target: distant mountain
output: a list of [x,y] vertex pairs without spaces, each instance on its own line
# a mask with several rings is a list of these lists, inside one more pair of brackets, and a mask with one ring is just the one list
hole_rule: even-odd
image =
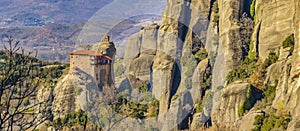
[[[166,1],[162,0],[152,0],[148,1],[140,0],[71,0],[0,0],[0,37],[1,49],[6,36],[11,36],[16,39],[21,41],[22,46],[27,50],[39,50],[38,58],[44,60],[66,62],[68,61],[68,52],[74,50],[79,41],[87,36],[89,40],[95,40],[88,44],[101,40],[101,34],[108,34],[112,36],[112,39],[120,49],[118,49],[118,54],[122,56],[127,38],[141,29],[141,27],[149,25],[155,21],[159,21],[160,16],[156,15],[161,13]],[[104,24],[94,22],[99,20],[104,21]],[[118,23],[109,22],[105,22],[105,20],[112,20]],[[91,31],[88,27],[92,27]]]
[[15,27],[26,26],[41,26],[45,25],[49,23],[71,23],[84,22],[88,20],[94,13],[114,0],[0,0],[0,27],[4,27],[11,26]]

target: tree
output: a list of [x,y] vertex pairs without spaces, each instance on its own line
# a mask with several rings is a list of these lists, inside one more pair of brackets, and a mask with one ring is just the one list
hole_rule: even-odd
[[38,88],[41,82],[38,76],[38,72],[34,65],[38,60],[31,56],[35,53],[31,52],[26,55],[24,51],[19,45],[19,41],[14,41],[11,37],[7,37],[8,41],[8,45],[4,46],[5,58],[0,65],[0,130],[5,130],[9,131],[16,130],[25,130],[34,129],[40,124],[47,120],[51,116],[51,112],[49,107],[50,101],[50,96],[49,96],[43,100],[38,100],[36,99]]
[[254,23],[252,19],[249,17],[248,17],[247,13],[244,12],[241,17],[240,20],[241,27],[240,28],[240,35],[242,43],[243,52],[248,52],[250,48],[251,38],[251,36],[253,32]]

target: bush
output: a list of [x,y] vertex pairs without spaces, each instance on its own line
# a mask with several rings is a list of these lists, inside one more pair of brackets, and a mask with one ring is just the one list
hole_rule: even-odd
[[291,121],[291,116],[287,114],[282,114],[278,116],[275,115],[274,112],[269,113],[271,114],[264,114],[256,116],[255,119],[254,124],[253,122],[254,128],[253,127],[252,131],[262,131],[279,130],[286,130],[290,121]]
[[69,114],[68,113],[65,117],[56,119],[52,122],[49,124],[55,127],[66,127],[64,126],[71,128],[71,127],[79,125],[79,126],[83,126],[85,130],[88,120],[87,114],[84,111],[80,110],[77,112],[73,112]]
[[181,61],[182,65],[186,67],[184,74],[186,75],[184,82],[185,87],[189,89],[191,88],[191,84],[192,78],[194,71],[197,66],[197,62],[193,56],[185,56],[181,58]]
[[253,51],[254,47],[254,41],[250,41],[250,48],[248,54],[249,59],[256,59],[256,52]]
[[203,107],[212,107],[214,93],[213,93],[209,91],[205,94],[205,96],[201,98],[200,102],[197,104],[196,104],[197,106],[193,108],[195,108],[195,112],[198,113],[202,112],[203,111]]
[[246,96],[246,99],[244,103],[238,108],[238,116],[241,117],[245,112],[250,110],[254,105],[256,101],[255,100],[254,96],[252,96],[252,88],[253,88],[249,83],[247,92]]
[[201,83],[201,87],[202,91],[205,91],[210,88],[212,80],[211,68],[212,67],[208,66],[205,71],[205,72],[203,76],[203,82]]
[[227,76],[226,75],[226,79],[228,82],[229,83],[239,80],[243,80],[247,78],[248,76],[249,78],[249,74],[246,70],[246,69],[239,67],[236,68],[229,72]]
[[203,100],[201,100],[197,105],[195,108],[196,113],[201,113],[203,110]]
[[252,2],[250,6],[250,14],[253,19],[255,16],[255,8],[256,0],[252,0]]
[[268,58],[266,58],[263,64],[263,69],[266,69],[271,65],[277,62],[277,61],[279,57],[275,52],[270,52]]
[[81,87],[77,87],[75,90],[75,94],[78,96],[82,93],[83,89]]
[[157,117],[159,113],[159,100],[155,100],[149,104],[148,107],[148,113],[149,113],[148,117]]
[[257,59],[255,58],[256,59],[251,59],[247,57],[247,58],[244,59],[244,60],[239,67],[234,68],[232,71],[230,71],[226,77],[226,79],[228,82],[229,83],[239,80],[243,80],[249,77],[256,71],[257,71],[258,67],[257,69]]
[[142,119],[145,118],[145,114],[147,111],[148,104],[147,106],[147,104],[143,104],[132,101],[129,101],[125,98],[121,96],[120,98],[119,96],[118,103],[112,107],[117,113],[120,113],[132,118]]
[[137,86],[136,88],[139,92],[144,93],[148,91],[148,83],[144,83],[142,84]]
[[25,98],[24,101],[24,106],[26,106],[30,105],[30,102],[28,98]]
[[282,44],[283,48],[285,48],[290,47],[294,45],[294,34],[289,35],[285,40],[284,40]]
[[212,22],[216,23],[217,25],[219,22],[219,15],[217,14],[215,14]]
[[283,48],[287,48],[290,47],[290,53],[292,54],[294,50],[294,34],[289,35],[283,42],[282,45]]
[[213,4],[212,9],[215,14],[219,13],[219,11],[218,2],[216,0]]
[[218,2],[216,1],[213,3],[212,10],[215,14],[213,20],[213,22],[218,24],[219,22],[219,14],[218,16],[219,11]]
[[261,131],[261,128],[264,122],[265,116],[264,114],[260,115],[255,116],[255,120],[253,124],[254,125],[254,129],[253,127],[252,131]]
[[270,99],[271,102],[273,99],[274,99],[276,91],[276,87],[278,86],[278,80],[275,81],[275,86],[273,86],[266,84],[264,89],[263,92],[264,96],[266,99]]
[[201,61],[207,58],[208,54],[205,48],[201,48],[203,49],[198,50],[196,54],[193,56],[195,57],[197,61]]

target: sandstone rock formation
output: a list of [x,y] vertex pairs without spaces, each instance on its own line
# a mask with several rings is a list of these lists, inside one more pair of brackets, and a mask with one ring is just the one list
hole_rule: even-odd
[[[226,80],[227,74],[241,65],[242,61],[249,55],[247,51],[255,52],[258,60],[255,66],[259,66],[268,58],[269,52],[274,51],[279,56],[278,60],[263,71],[263,88],[268,88],[268,85],[276,86],[275,97],[271,105],[262,108],[273,108],[278,111],[286,111],[292,114],[292,120],[289,125],[288,130],[299,130],[300,116],[300,76],[300,15],[300,2],[296,0],[257,0],[254,4],[254,10],[255,14],[252,19],[256,21],[251,41],[242,41],[240,19],[243,13],[249,11],[251,0],[216,0],[219,5],[212,5],[215,1],[205,0],[193,0],[189,1],[183,0],[169,0],[163,14],[161,26],[155,24],[145,27],[138,33],[132,36],[128,41],[126,48],[124,59],[124,64],[126,67],[125,75],[134,77],[150,83],[150,91],[153,96],[159,100],[159,109],[158,120],[160,124],[159,130],[196,130],[200,128],[207,128],[211,126],[216,130],[250,130],[254,128],[253,124],[257,115],[263,114],[264,109],[257,109],[255,103],[259,101],[266,89],[259,90],[251,85],[249,78],[234,82],[229,84]],[[193,51],[197,43],[208,51],[208,58],[199,60]],[[68,86],[63,86],[60,89],[66,92],[65,98],[72,100],[75,109],[79,108],[78,103],[70,93],[74,92],[72,88]],[[282,48],[282,42],[291,34],[295,35],[294,46],[294,51],[290,52],[291,47],[287,48]],[[97,50],[108,51],[111,49],[109,45],[102,47],[98,46],[92,47]],[[55,98],[56,103],[62,102],[62,96],[58,91]],[[208,82],[209,86],[203,90],[204,86],[208,77],[212,77],[212,82]],[[143,122],[126,119],[125,121],[139,125]],[[132,81],[128,78],[123,77],[126,84],[130,86]],[[218,12],[213,11],[213,6],[217,6]],[[59,108],[60,104],[54,107]],[[247,73],[250,75],[254,72]],[[214,20],[218,17],[218,21]]]
[[255,9],[255,14],[256,22],[261,22],[261,24],[258,32],[259,34],[258,38],[259,44],[259,55],[261,59],[265,59],[270,51],[274,51],[278,52],[279,48],[280,50],[281,43],[287,36],[295,32],[296,28],[296,20],[297,8],[299,8],[299,4],[298,6],[299,1],[291,0],[280,0],[276,1],[274,0],[270,1],[260,0],[256,0]]
[[239,118],[238,111],[239,109],[244,103],[247,99],[248,85],[248,83],[242,83],[238,84],[233,84],[228,86],[224,89],[221,92],[221,97],[220,104],[216,107],[214,109],[212,114],[213,118],[213,123],[216,124],[219,129],[224,129],[231,130],[235,129],[235,125],[234,124]]

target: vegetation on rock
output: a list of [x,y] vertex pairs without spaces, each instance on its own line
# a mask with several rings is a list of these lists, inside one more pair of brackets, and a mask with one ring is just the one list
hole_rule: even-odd
[[248,56],[249,59],[256,59],[257,55],[256,57],[256,52],[252,50],[254,50],[254,45],[255,47],[254,42],[255,41],[250,41],[249,49]]
[[276,88],[278,85],[278,80],[276,80],[275,83],[275,85],[265,84],[263,90],[263,98],[258,104],[257,102],[256,109],[260,109],[264,108],[268,106],[271,106],[276,94]]
[[250,14],[252,18],[255,18],[255,8],[256,0],[252,0],[250,7]]
[[[243,52],[246,56],[246,54],[253,51],[254,46],[255,45],[250,45],[253,44],[255,43],[251,43],[251,38],[253,31],[254,24],[253,20],[249,17],[248,16],[248,15],[245,11],[239,20],[240,28],[240,39],[242,42],[242,46],[241,44]],[[252,48],[253,49],[248,49],[251,48],[250,46],[252,46]],[[251,58],[250,56],[249,58]],[[249,54],[248,55],[249,57]]]
[[252,88],[253,88],[249,83],[247,91],[246,98],[245,102],[238,108],[238,115],[241,116],[247,111],[249,111],[254,105],[256,101],[253,95]]
[[270,52],[268,56],[268,58],[266,58],[263,64],[263,69],[268,69],[266,68],[273,64],[276,63],[279,57],[275,52]]
[[205,70],[204,74],[203,75],[203,80],[201,84],[201,88],[203,92],[204,91],[208,90],[211,86],[212,79],[211,68],[209,65]]
[[140,93],[144,93],[148,91],[149,86],[149,82],[140,80],[141,79],[134,77],[136,76],[130,75],[129,74],[129,78],[133,87],[133,89],[135,89],[139,91]]
[[157,117],[159,113],[159,100],[154,100],[154,101],[148,104],[148,117],[151,117],[149,118],[153,117]]
[[282,46],[284,49],[290,47],[290,51],[289,49],[290,53],[291,54],[292,54],[294,50],[294,45],[295,41],[294,38],[294,34],[289,35],[284,41],[283,40]]
[[[34,53],[32,52],[25,54],[24,49],[19,46],[19,41],[15,42],[11,37],[7,37],[9,45],[5,46],[5,51],[1,51],[0,56],[2,62],[0,65],[0,108],[0,115],[1,113],[0,122],[0,130],[14,130],[12,129],[20,130],[24,130],[35,129],[37,126],[45,121],[50,119],[52,115],[49,106],[51,106],[51,90],[47,90],[47,87],[54,87],[57,81],[52,79],[58,79],[62,74],[64,66],[54,65],[49,65],[45,62],[40,61],[34,57]],[[40,89],[45,89],[50,93],[44,92],[41,94],[38,93]],[[38,95],[42,95],[42,97],[37,98]]]
[[249,83],[255,87],[261,89],[263,89],[264,84],[263,83],[266,72],[266,69],[271,65],[277,62],[278,58],[278,55],[274,52],[270,52],[268,58],[267,57],[263,63],[262,63],[257,60],[259,59],[250,59],[248,56],[241,64],[241,65],[235,68],[231,71],[230,71],[226,77],[226,80],[229,82],[227,83],[231,83],[238,80],[243,80],[248,79]]
[[155,100],[147,104],[131,101],[133,100],[129,100],[121,96],[118,99],[118,100],[117,104],[113,105],[112,105],[114,110],[118,113],[120,113],[132,118],[141,119],[145,118],[146,116],[147,118],[146,113],[149,112],[148,117],[155,117],[158,115],[159,105],[159,101],[157,100]]
[[85,130],[88,122],[88,117],[86,113],[84,111],[80,110],[79,111],[70,113],[63,117],[59,118],[56,119],[49,123],[48,126],[52,126],[56,129],[61,130],[64,128],[62,127],[68,127],[70,128],[74,126],[79,126],[83,127],[84,131]]
[[195,57],[197,61],[201,61],[207,58],[208,54],[205,48],[200,48],[202,49],[198,50],[194,56]]
[[250,59],[247,57],[241,64],[241,65],[235,68],[231,71],[230,71],[226,77],[226,80],[229,82],[227,83],[231,83],[238,80],[243,80],[250,77],[251,74],[256,70],[257,70],[257,59]]
[[261,115],[257,115],[253,124],[255,127],[251,130],[254,131],[262,131],[279,130],[286,130],[288,127],[288,125],[291,120],[291,115],[287,113],[281,112],[275,113],[275,111],[271,111],[270,113],[265,113]]
[[212,21],[213,22],[217,24],[218,26],[219,22],[219,16],[218,12],[219,14],[219,9],[218,2],[216,1],[213,3],[212,10],[214,13],[214,17]]
[[186,67],[186,69],[184,73],[186,76],[184,82],[186,88],[189,89],[192,87],[192,76],[194,71],[197,66],[197,62],[193,56],[186,56],[181,58],[181,62],[184,67]]

